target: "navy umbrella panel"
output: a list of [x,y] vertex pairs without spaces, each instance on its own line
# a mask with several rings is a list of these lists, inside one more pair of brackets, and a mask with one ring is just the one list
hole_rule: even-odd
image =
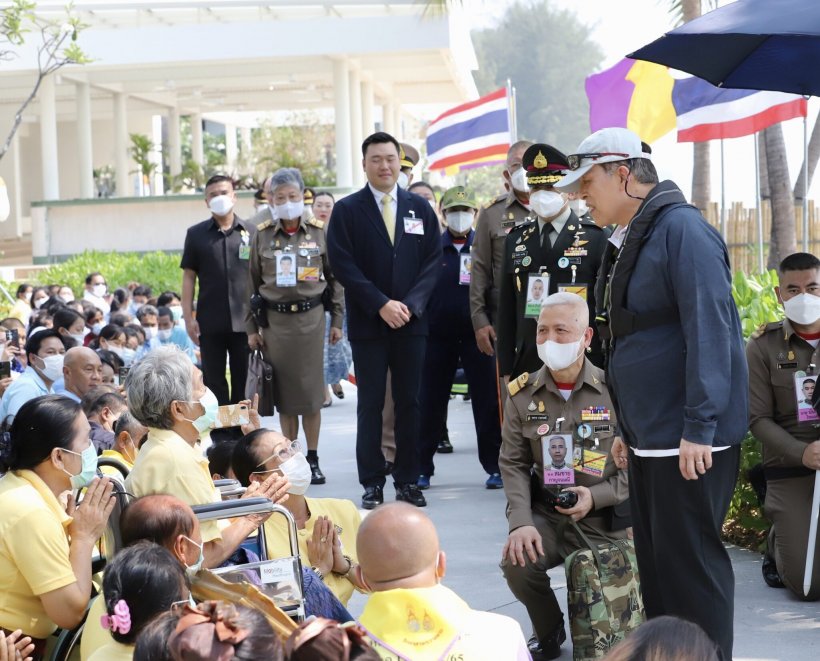
[[689,22],[630,54],[629,58],[650,61],[693,74],[720,87],[788,92],[811,96],[820,96],[820,0],[738,0]]

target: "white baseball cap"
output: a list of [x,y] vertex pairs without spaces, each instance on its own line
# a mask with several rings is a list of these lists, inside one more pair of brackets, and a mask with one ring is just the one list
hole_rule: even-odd
[[650,158],[649,154],[644,151],[639,136],[629,129],[617,127],[612,127],[599,130],[589,136],[581,142],[576,152],[568,156],[570,169],[567,173],[554,187],[564,193],[578,192],[580,179],[595,165],[637,158]]

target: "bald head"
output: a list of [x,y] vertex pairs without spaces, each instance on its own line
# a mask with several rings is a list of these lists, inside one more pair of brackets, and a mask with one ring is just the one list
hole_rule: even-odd
[[102,383],[102,366],[99,356],[92,349],[85,347],[74,347],[65,352],[63,371],[64,380],[66,389],[72,392],[82,399],[88,391]]
[[357,553],[363,578],[374,592],[397,588],[433,587],[444,574],[443,554],[440,553],[438,536],[431,520],[416,507],[401,501],[380,506],[366,517],[360,527],[357,539]]

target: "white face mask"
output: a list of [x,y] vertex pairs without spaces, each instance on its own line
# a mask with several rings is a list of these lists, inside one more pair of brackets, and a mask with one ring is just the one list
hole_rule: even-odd
[[802,293],[784,302],[783,306],[788,319],[800,325],[810,325],[816,322],[820,317],[820,297],[807,293]]
[[211,199],[208,203],[209,208],[215,216],[225,216],[234,208],[234,201],[230,195],[220,195]]
[[539,190],[530,194],[529,202],[532,209],[540,218],[551,218],[557,215],[561,210],[565,203],[564,197],[559,193],[552,191]]
[[92,294],[97,297],[103,297],[106,293],[107,289],[107,285],[103,284],[97,284],[92,287]]
[[158,329],[157,332],[157,336],[160,340],[164,342],[170,340],[173,330],[174,329]]
[[64,355],[60,354],[55,355],[51,355],[44,358],[38,356],[44,365],[42,368],[38,367],[44,377],[50,381],[54,382],[61,378],[63,374]]
[[67,304],[72,302],[75,300],[73,294],[65,294],[59,296],[60,300]]
[[579,218],[586,214],[588,210],[588,208],[584,200],[580,199],[569,200],[569,205],[572,210]]
[[519,192],[524,193],[529,192],[529,186],[526,180],[526,172],[522,166],[511,175],[511,182],[514,189]]
[[290,488],[288,493],[295,495],[304,495],[310,485],[311,479],[311,468],[304,455],[300,451],[279,466],[279,468],[290,483]]
[[71,334],[69,337],[75,341],[77,345],[78,346],[82,347],[84,344],[85,333],[81,333],[79,334]]
[[289,201],[284,204],[275,205],[274,209],[276,210],[277,218],[285,220],[293,220],[301,218],[304,211],[304,201],[295,202]]
[[472,212],[466,211],[455,211],[446,213],[446,221],[448,226],[455,232],[459,234],[463,234],[472,228],[473,216]]
[[142,326],[143,330],[146,336],[146,340],[149,341],[154,338],[157,334],[157,327],[151,326]]
[[40,298],[36,300],[35,300],[33,304],[34,308],[39,310],[42,306],[48,299],[46,298]]
[[99,335],[101,331],[104,326],[103,323],[99,322],[94,324],[93,324],[90,331],[96,335]]
[[406,189],[409,183],[409,176],[405,173],[400,171],[398,176],[397,183],[400,188]]
[[549,340],[541,344],[536,344],[539,357],[548,368],[554,371],[559,371],[568,367],[574,363],[583,353],[582,343],[584,338],[583,337],[577,341],[566,343],[560,343]]

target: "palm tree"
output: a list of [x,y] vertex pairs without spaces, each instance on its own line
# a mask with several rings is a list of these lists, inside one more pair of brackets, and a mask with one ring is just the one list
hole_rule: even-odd
[[797,251],[796,239],[795,210],[790,182],[784,137],[781,124],[776,124],[763,131],[767,166],[768,182],[771,198],[772,222],[772,231],[769,260],[769,264],[778,264],[783,258]]

